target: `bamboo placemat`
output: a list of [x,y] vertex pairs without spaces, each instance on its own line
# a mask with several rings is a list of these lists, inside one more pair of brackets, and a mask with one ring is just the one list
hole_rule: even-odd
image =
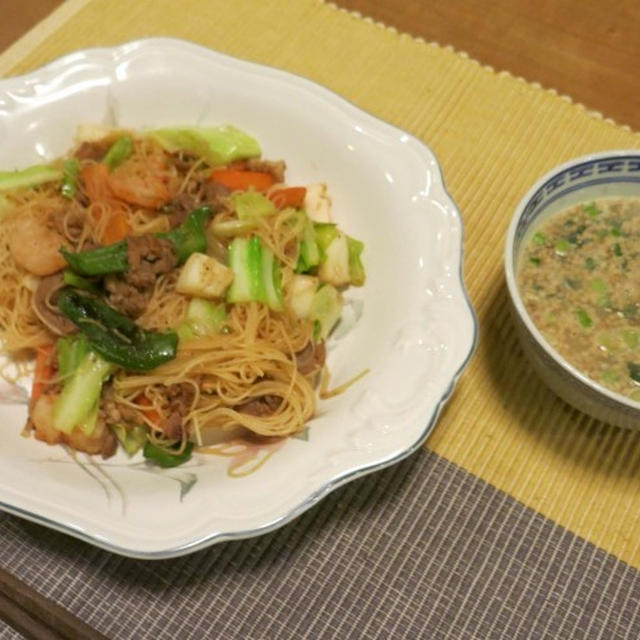
[[507,309],[507,296],[502,274],[503,237],[513,208],[528,187],[550,167],[577,155],[604,149],[640,147],[640,135],[590,112],[553,92],[485,67],[452,50],[416,40],[314,0],[215,1],[191,0],[188,4],[157,0],[69,0],[60,10],[0,57],[0,73],[11,75],[25,72],[77,48],[114,44],[151,35],[179,37],[243,58],[279,67],[303,75],[345,96],[355,104],[423,139],[434,151],[442,166],[447,187],[461,209],[466,230],[465,277],[481,325],[478,351],[427,444],[428,448],[583,538],[639,568],[640,542],[637,505],[640,495],[640,433],[622,431],[594,421],[563,404],[537,380],[518,347]]
[[[422,450],[401,463],[343,487],[285,528],[258,538],[222,544],[182,558],[152,562],[123,558],[12,516],[0,516],[0,563],[10,565],[12,573],[109,638],[165,640],[215,638],[246,640],[370,640],[439,639],[468,640],[570,639],[635,640],[640,636],[640,573],[433,453]],[[81,631],[72,637],[82,640],[89,637]]]

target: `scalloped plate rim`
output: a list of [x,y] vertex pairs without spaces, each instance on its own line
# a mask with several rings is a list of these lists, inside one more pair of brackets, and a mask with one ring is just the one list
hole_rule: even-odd
[[389,139],[405,136],[406,140],[431,168],[436,168],[437,179],[432,186],[438,187],[440,199],[452,209],[460,234],[459,257],[456,283],[472,324],[472,335],[466,337],[469,343],[466,354],[460,362],[445,391],[433,408],[429,420],[417,438],[401,450],[379,455],[377,459],[337,474],[289,511],[257,527],[233,531],[220,531],[190,538],[183,543],[161,550],[145,551],[115,544],[105,537],[86,532],[82,526],[73,522],[64,522],[0,501],[0,509],[11,514],[72,536],[111,552],[138,559],[160,559],[176,557],[197,551],[219,542],[244,539],[265,534],[281,527],[299,516],[337,488],[353,480],[395,464],[418,450],[433,430],[442,409],[452,394],[459,379],[473,355],[478,339],[478,323],[465,284],[463,275],[464,253],[464,228],[460,212],[445,186],[442,169],[431,149],[416,137],[357,106],[339,94],[298,74],[228,55],[188,41],[171,38],[143,38],[114,46],[83,49],[63,55],[41,67],[25,74],[0,79],[0,94],[57,72],[80,60],[104,58],[112,63],[122,60],[132,51],[138,52],[147,48],[171,47],[194,53],[231,67],[239,65],[259,74],[268,74],[280,81],[295,85],[296,90],[304,90],[321,96],[325,101],[359,119],[366,118],[368,124]]

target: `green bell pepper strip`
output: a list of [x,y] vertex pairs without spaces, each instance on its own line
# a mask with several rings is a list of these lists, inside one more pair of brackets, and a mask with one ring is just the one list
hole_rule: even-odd
[[128,269],[127,246],[125,240],[117,243],[88,250],[75,253],[70,252],[63,248],[60,251],[66,261],[75,273],[85,276],[99,276],[114,273],[123,273]]
[[207,246],[205,227],[206,223],[212,212],[211,207],[206,205],[191,211],[183,223],[174,229],[168,232],[154,234],[159,238],[164,238],[169,240],[173,245],[179,264],[183,264],[191,254],[196,252],[205,253]]
[[[114,244],[76,253],[69,252],[62,248],[61,253],[69,265],[76,273],[86,276],[99,276],[114,273],[121,273],[126,272],[128,268],[127,247],[126,240]],[[206,205],[193,210],[181,225],[169,232],[154,234],[159,238],[164,238],[171,241],[180,265],[194,252],[205,252],[207,245],[205,226],[207,220],[211,214],[211,208]]]
[[94,294],[99,295],[100,291],[95,282],[82,276],[80,276],[70,269],[65,269],[63,272],[63,280],[65,284]]
[[131,137],[126,135],[116,139],[103,158],[102,163],[105,164],[111,172],[131,156],[133,148],[133,143]]
[[178,335],[174,332],[162,333],[143,329],[99,299],[81,293],[69,287],[65,287],[59,292],[57,305],[61,313],[72,321],[88,339],[91,347],[107,361],[131,371],[148,371],[176,357]]
[[193,443],[189,442],[181,453],[172,453],[170,449],[157,446],[148,441],[144,446],[143,453],[144,457],[149,461],[163,468],[170,468],[178,466],[182,464],[190,459],[193,447]]
[[77,192],[77,182],[79,167],[77,159],[72,158],[65,161],[63,165],[63,173],[60,190],[63,197],[70,199],[74,198]]

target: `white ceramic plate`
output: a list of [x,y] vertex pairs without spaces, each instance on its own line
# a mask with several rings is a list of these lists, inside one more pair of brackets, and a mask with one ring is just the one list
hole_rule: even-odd
[[[159,470],[121,454],[106,461],[80,455],[74,460],[62,449],[18,436],[26,417],[26,406],[15,402],[15,389],[1,388],[0,508],[65,532],[114,552],[141,558],[161,558],[181,555],[220,541],[259,535],[292,520],[342,483],[405,458],[426,439],[471,354],[476,340],[476,322],[462,282],[462,227],[459,213],[445,190],[438,164],[430,150],[415,138],[363,112],[331,92],[295,75],[234,59],[182,41],[152,38],[109,49],[94,49],[71,54],[28,75],[0,81],[0,168],[10,170],[57,157],[69,149],[78,123],[100,123],[135,128],[169,125],[232,124],[254,135],[262,145],[264,157],[287,161],[289,184],[327,181],[332,196],[334,217],[347,232],[365,242],[366,287],[347,292],[348,312],[357,322],[339,327],[329,345],[328,363],[336,385],[368,367],[372,372],[342,395],[319,404],[318,413],[301,438],[291,438],[276,450],[250,451],[244,460],[196,454],[188,464],[173,470]],[[238,478],[233,472],[253,468],[253,472]]]

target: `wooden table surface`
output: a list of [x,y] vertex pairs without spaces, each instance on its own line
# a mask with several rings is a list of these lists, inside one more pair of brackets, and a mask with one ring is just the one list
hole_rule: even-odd
[[[431,0],[336,0],[339,6],[356,11],[416,36],[464,51],[481,62],[536,82],[570,96],[576,101],[640,132],[640,73],[637,65],[640,58],[640,0],[515,0],[448,0],[444,2]],[[57,0],[0,0],[0,52],[61,3]]]

